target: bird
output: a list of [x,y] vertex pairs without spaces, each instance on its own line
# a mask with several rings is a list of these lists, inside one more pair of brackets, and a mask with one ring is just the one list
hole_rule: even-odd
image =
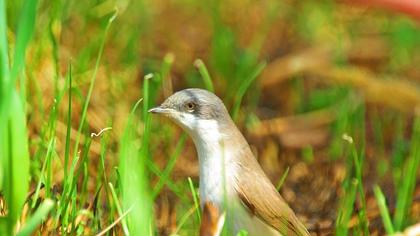
[[[170,96],[160,105],[149,110],[149,112],[165,116],[181,127],[192,139],[197,152],[199,164],[199,188],[200,206],[204,212],[214,212],[208,215],[217,219],[209,219],[207,223],[215,222],[215,226],[219,228],[212,228],[216,235],[220,234],[220,221],[224,223],[228,231],[234,235],[244,230],[249,235],[296,235],[301,236],[310,234],[270,181],[255,158],[247,141],[235,124],[221,99],[212,92],[197,88],[189,88],[177,92]],[[201,227],[201,235],[206,235]]]

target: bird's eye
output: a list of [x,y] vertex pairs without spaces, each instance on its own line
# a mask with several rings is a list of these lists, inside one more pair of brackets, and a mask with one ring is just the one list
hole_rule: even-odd
[[189,111],[191,112],[192,111],[195,109],[195,104],[193,102],[189,102],[185,104],[185,108]]

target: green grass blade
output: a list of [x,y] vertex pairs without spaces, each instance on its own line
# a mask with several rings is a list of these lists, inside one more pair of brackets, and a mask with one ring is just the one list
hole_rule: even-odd
[[200,223],[201,221],[200,205],[199,203],[198,196],[193,183],[191,178],[189,176],[188,178],[188,182],[190,189],[190,190],[192,194],[195,207],[197,215],[197,219],[198,219]]
[[[173,182],[169,179],[167,179],[165,184],[166,184],[167,187],[185,202],[189,201],[188,200],[185,196],[181,195],[183,194],[178,186]],[[145,164],[150,171],[155,175],[159,177],[163,176],[163,172],[161,171],[160,170],[152,160],[147,159],[145,163]]]
[[64,219],[64,217],[61,217],[61,214],[66,214],[67,210],[69,206],[69,201],[71,198],[72,191],[74,187],[74,181],[75,183],[74,176],[75,170],[80,158],[81,157],[77,154],[75,158],[73,158],[72,165],[71,165],[67,181],[65,180],[64,182],[63,193],[61,197],[60,203],[58,207],[56,218],[56,226],[61,218]]
[[[123,215],[122,208],[119,202],[119,200],[115,190],[112,184],[113,183],[108,183],[108,185],[110,189],[113,201],[114,201],[114,204],[116,207],[118,213],[121,217]],[[129,232],[126,219],[127,218],[123,218],[121,222],[122,224],[123,232],[124,230],[125,235],[129,235]]]
[[[35,25],[35,20],[37,4],[38,0],[29,0],[24,2],[20,15],[18,27],[16,37],[16,41],[14,53],[14,59],[13,64],[11,69],[10,78],[6,69],[5,72],[7,73],[6,77],[3,77],[3,82],[4,86],[2,88],[3,90],[1,94],[2,100],[4,101],[2,105],[0,114],[3,112],[7,113],[9,110],[10,101],[15,84],[17,78],[19,74],[24,67],[25,55],[26,49],[28,45],[34,31]],[[25,92],[26,88],[24,88],[25,84],[25,78],[22,78],[21,83],[21,95],[24,95],[20,98],[25,98]],[[22,104],[26,104],[25,100],[21,99]],[[7,48],[7,40],[5,45]],[[5,67],[9,65],[4,65]]]
[[74,152],[74,156],[76,155],[80,141],[80,139],[83,127],[86,119],[87,111],[94,86],[96,79],[99,66],[102,56],[105,43],[107,34],[113,21],[114,21],[119,11],[115,11],[115,12],[109,19],[103,34],[98,54],[93,73],[91,79],[89,89],[84,103],[79,126],[75,144],[73,152]]
[[169,54],[166,54],[163,60],[160,70],[161,79],[163,80],[167,80],[168,78],[169,73],[171,69],[175,58],[174,54],[170,53],[167,53]]
[[46,158],[45,159],[42,166],[39,179],[36,187],[34,195],[32,199],[32,203],[31,208],[35,208],[36,205],[39,197],[39,193],[41,189],[42,183],[45,182],[45,178],[46,172],[47,163],[49,159],[48,156],[51,149],[52,151],[53,143],[54,141],[55,143],[55,139],[51,139],[48,145]]
[[179,235],[179,233],[178,233],[185,224],[189,219],[193,213],[197,211],[195,204],[193,207],[192,207],[183,215],[178,223],[178,225],[174,233],[172,234],[175,235]]
[[23,2],[24,3],[19,21],[19,25],[18,26],[14,60],[11,72],[11,82],[13,83],[24,66],[25,54],[26,49],[29,42],[31,38],[35,28],[35,22],[37,5],[38,1],[36,0],[28,0]]
[[286,170],[280,179],[276,187],[277,191],[279,191],[280,190],[282,185],[283,185],[286,178],[289,172],[290,168],[288,166]]
[[32,35],[34,29],[37,1],[26,1],[23,6],[19,22],[14,54],[14,60],[11,74],[9,74],[9,70],[6,15],[5,2],[0,0],[0,68],[1,72],[0,91],[0,153],[2,153],[2,158],[0,161],[0,189],[4,190],[4,195],[8,208],[8,213],[6,217],[7,224],[1,224],[0,231],[5,232],[9,235],[14,234],[15,226],[16,222],[20,215],[26,196],[29,185],[29,162],[28,139],[26,127],[26,113],[23,105],[25,102],[19,96],[15,88],[14,82],[24,66],[26,48]]
[[161,81],[163,93],[165,98],[170,96],[172,94],[173,90],[172,82],[170,76],[170,71],[172,67],[175,57],[174,54],[170,53],[168,53],[164,58],[161,67],[160,71]]
[[409,212],[410,206],[413,200],[413,194],[415,189],[416,183],[416,176],[418,172],[420,165],[420,117],[416,117],[413,127],[412,137],[411,142],[411,148],[409,156],[406,162],[404,174],[404,178],[401,178],[400,185],[398,189],[397,198],[396,209],[394,215],[394,222],[395,230],[400,231],[407,223]]
[[46,199],[39,207],[35,213],[26,223],[18,233],[17,236],[27,236],[32,235],[38,226],[40,224],[45,220],[51,210],[54,206],[54,201],[50,199]]
[[135,116],[135,111],[139,102],[135,105],[132,112],[128,118],[122,138],[120,139],[119,158],[120,158],[119,169],[121,176],[121,189],[123,208],[125,210],[134,207],[127,217],[129,230],[131,235],[148,235],[152,234],[151,230],[152,218],[152,205],[148,177],[146,171],[145,159],[147,158],[147,151],[149,126],[148,122],[149,118],[147,112],[148,90],[147,92],[148,85],[147,84],[149,79],[145,78],[143,107],[142,114],[145,120],[141,150],[139,152],[134,131],[138,125],[134,122]]
[[9,208],[8,217],[8,231],[11,235],[14,230],[14,226],[21,212],[29,186],[29,156],[26,125],[25,113],[22,108],[22,103],[16,91],[12,91],[11,108],[10,114],[13,114],[13,117],[9,117],[8,128],[8,149],[10,152],[8,158],[5,159],[7,163],[4,170],[5,176],[4,195]]
[[354,210],[354,205],[356,198],[357,190],[357,186],[358,184],[356,179],[351,180],[353,181],[349,181],[347,185],[348,185],[345,189],[345,193],[344,197],[340,200],[340,205],[339,210],[337,214],[337,217],[335,227],[335,235],[338,235],[343,236],[348,235],[348,225],[349,223]]
[[212,82],[212,80],[208,71],[204,63],[201,59],[197,59],[194,63],[194,64],[199,71],[203,79],[204,83],[206,89],[212,92],[214,92],[214,86]]
[[[0,189],[4,188],[6,175],[5,170],[8,165],[8,161],[6,157],[10,156],[8,148],[8,130],[7,126],[8,120],[8,106],[9,106],[4,98],[10,89],[9,82],[9,72],[8,44],[7,35],[7,28],[6,5],[4,0],[0,0],[0,99],[0,120],[0,153],[3,153],[0,157]],[[7,219],[3,219],[2,223],[0,225],[0,233],[6,233],[8,223]]]
[[257,65],[257,66],[251,75],[243,80],[243,81],[240,85],[236,94],[232,112],[232,116],[233,120],[236,120],[238,116],[240,106],[242,102],[242,99],[246,92],[249,87],[262,71],[265,67],[267,63],[263,62]]
[[154,187],[152,199],[156,198],[157,196],[160,192],[163,187],[167,182],[171,172],[185,144],[186,136],[186,134],[183,134],[179,140],[175,148],[175,150],[171,156],[167,165],[165,169],[162,173],[158,182]]
[[[143,93],[143,100],[142,115],[143,121],[146,123],[150,123],[146,121],[149,118],[148,107],[149,109],[150,95],[149,83],[152,78],[153,78],[153,74],[146,74],[148,75],[144,76]],[[145,123],[145,128],[147,132],[147,129],[146,125]],[[145,142],[144,139],[143,142]],[[144,147],[143,145],[142,148]],[[143,150],[145,150],[144,148]]]
[[359,215],[360,225],[364,231],[364,235],[369,235],[368,225],[368,221],[366,213],[367,208],[366,205],[365,195],[363,186],[362,171],[362,162],[353,143],[351,143],[352,154],[354,162],[355,172],[356,177],[357,181],[357,187],[359,195],[360,203],[361,207],[359,211]]
[[70,140],[71,132],[72,124],[71,126],[72,108],[72,68],[71,61],[68,66],[69,71],[68,74],[68,104],[67,121],[66,140],[65,145],[64,164],[64,178],[66,179],[67,177],[68,165],[70,154]]
[[[15,88],[13,82],[22,68],[24,63],[25,53],[27,45],[32,35],[34,27],[37,1],[26,1],[22,9],[21,16],[19,22],[18,30],[16,38],[16,46],[14,54],[14,60],[11,77],[9,73],[8,44],[7,39],[6,6],[5,2],[2,0],[0,2],[0,73],[1,77],[0,82],[0,131],[1,135],[5,135],[7,131],[7,121],[9,118],[9,113],[14,109],[21,109],[23,110],[22,117],[16,118],[20,121],[25,119],[25,111],[20,106],[10,108],[11,105],[15,106],[18,98],[22,104],[26,101],[22,101],[18,96],[14,94]],[[10,157],[9,164],[13,161],[15,161],[11,155],[6,153],[6,146],[10,145],[7,140],[8,135],[0,137],[0,150],[5,157]],[[3,171],[1,171],[0,178],[0,188],[3,184]],[[8,168],[3,162],[0,165],[0,169]],[[26,126],[21,128],[26,132]],[[19,121],[12,121],[12,123],[16,123]],[[9,176],[9,180],[14,177]],[[9,134],[13,136],[17,134]],[[26,140],[26,138],[20,137]],[[19,124],[24,125],[25,123]]]
[[105,234],[113,228],[111,227],[114,227],[118,222],[123,220],[128,214],[129,213],[131,212],[132,208],[128,209],[127,211],[120,215],[118,219],[106,228],[96,235],[97,236],[101,236]]
[[380,188],[378,185],[375,185],[373,190],[375,195],[380,212],[385,229],[388,235],[393,235],[395,231],[394,230],[390,216],[388,208],[386,204],[386,200],[385,197]]
[[44,181],[45,181],[45,185],[46,197],[50,197],[51,193],[52,181],[53,172],[52,168],[53,160],[53,152],[55,149],[55,137],[53,137],[50,142],[50,144],[48,147],[46,157],[46,165]]
[[4,96],[3,92],[5,91],[6,87],[6,83],[8,82],[9,78],[9,64],[8,51],[7,30],[6,5],[4,0],[0,0],[0,73],[1,77],[0,84],[0,97]]

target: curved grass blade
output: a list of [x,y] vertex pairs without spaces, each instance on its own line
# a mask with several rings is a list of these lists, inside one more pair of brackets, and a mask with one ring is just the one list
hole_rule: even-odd
[[392,223],[387,205],[386,206],[386,201],[385,197],[380,188],[378,185],[375,185],[373,190],[375,195],[382,219],[385,229],[388,235],[394,235],[394,229]]
[[26,223],[22,228],[17,234],[17,236],[27,236],[31,235],[35,231],[39,224],[41,224],[46,218],[51,210],[54,206],[54,201],[50,199],[46,199],[39,207],[35,213]]
[[214,92],[214,87],[212,81],[212,80],[208,71],[204,63],[201,59],[197,59],[194,63],[194,64],[199,71],[203,79],[206,89],[212,92]]
[[235,100],[232,112],[232,116],[233,120],[236,120],[238,115],[243,96],[244,96],[247,90],[252,83],[258,76],[266,66],[266,62],[261,62],[263,63],[258,64],[253,73],[248,77],[244,79],[239,88],[237,94],[236,92]]

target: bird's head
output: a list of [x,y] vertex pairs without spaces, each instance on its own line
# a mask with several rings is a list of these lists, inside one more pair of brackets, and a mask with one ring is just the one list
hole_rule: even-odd
[[187,131],[192,134],[202,134],[202,131],[223,126],[231,123],[231,119],[222,101],[214,94],[206,90],[200,89],[192,88],[179,91],[167,98],[160,106],[150,109],[149,112],[163,115],[168,117]]

